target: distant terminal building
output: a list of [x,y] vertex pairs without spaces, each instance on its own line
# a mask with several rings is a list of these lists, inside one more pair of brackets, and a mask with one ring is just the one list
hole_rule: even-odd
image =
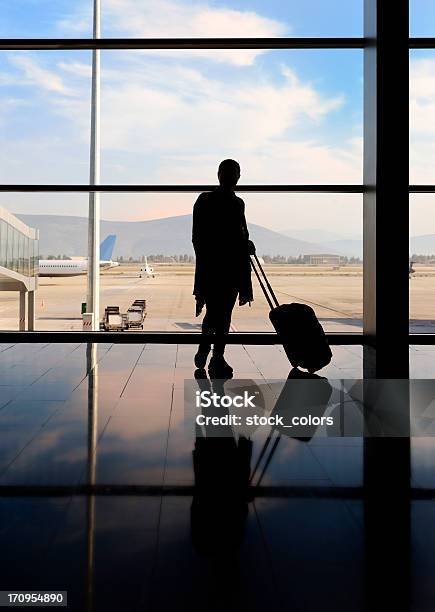
[[315,254],[307,256],[309,265],[337,266],[341,266],[341,258],[339,255],[327,254]]
[[19,291],[19,330],[34,330],[35,308],[35,293],[37,286],[37,281],[39,254],[39,231],[29,227],[5,209],[0,207],[0,291]]

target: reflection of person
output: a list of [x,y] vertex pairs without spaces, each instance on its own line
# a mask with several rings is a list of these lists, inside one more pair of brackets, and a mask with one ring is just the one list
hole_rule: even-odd
[[[193,453],[193,463],[195,479],[195,488],[191,510],[191,530],[193,543],[199,552],[215,559],[229,560],[243,541],[245,520],[248,512],[250,466],[252,451],[252,441],[243,436],[236,436],[231,426],[214,426],[196,427],[196,438]],[[200,389],[213,391],[220,396],[225,395],[224,381],[216,380],[211,383],[207,378],[201,379],[197,370],[196,374]],[[209,408],[203,408],[201,413],[207,416],[222,417],[229,414],[228,408],[213,406]]]
[[[192,239],[196,257],[194,293],[196,300],[196,314],[199,315],[205,304],[206,310],[202,326],[202,334],[215,335],[212,359],[209,364],[210,375],[215,378],[231,377],[233,370],[224,359],[225,343],[225,335],[229,332],[232,312],[238,296],[240,306],[253,300],[249,255],[255,251],[254,245],[250,242],[245,216],[245,206],[243,200],[235,195],[234,190],[240,177],[240,166],[235,160],[227,159],[219,164],[218,177],[220,185],[213,191],[200,194],[194,206]],[[202,341],[194,358],[196,368],[204,368],[211,348],[210,343]]]

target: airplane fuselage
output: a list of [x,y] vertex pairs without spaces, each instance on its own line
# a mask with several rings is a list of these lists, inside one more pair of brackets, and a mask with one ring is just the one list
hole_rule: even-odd
[[[39,260],[39,277],[67,277],[78,276],[87,274],[87,270],[88,268],[86,259],[82,260]],[[119,266],[119,262],[107,261],[100,261],[100,270],[103,270]]]

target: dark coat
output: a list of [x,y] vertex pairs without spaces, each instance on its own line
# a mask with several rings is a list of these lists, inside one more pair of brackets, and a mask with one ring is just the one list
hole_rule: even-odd
[[250,264],[248,246],[249,235],[245,217],[245,204],[234,192],[217,187],[214,191],[200,194],[194,206],[192,240],[196,256],[196,261],[194,293],[200,309],[209,296],[218,295],[237,290],[239,295],[239,304],[242,305],[253,300]]

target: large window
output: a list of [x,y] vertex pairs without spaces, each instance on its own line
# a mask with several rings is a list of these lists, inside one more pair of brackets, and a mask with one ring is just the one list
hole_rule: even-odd
[[[111,233],[117,236],[113,256],[120,265],[101,274],[101,316],[105,306],[117,304],[125,310],[134,299],[148,299],[147,330],[190,331],[198,327],[192,294],[194,262],[191,241],[191,209],[198,192],[177,193],[177,186],[215,184],[218,161],[228,156],[238,159],[242,167],[242,185],[260,186],[261,193],[243,193],[252,236],[282,299],[292,295],[314,306],[328,330],[360,330],[362,307],[362,211],[358,185],[362,184],[362,49],[358,40],[331,45],[312,44],[310,48],[281,48],[280,36],[362,36],[362,0],[294,3],[196,2],[173,0],[166,2],[126,2],[102,2],[102,37],[183,38],[239,37],[272,39],[272,43],[248,49],[229,43],[218,49],[192,43],[189,48],[117,49],[101,51],[101,182],[108,185],[171,186],[171,192],[102,194],[101,240]],[[8,51],[0,56],[5,77],[1,84],[9,100],[6,129],[2,132],[2,183],[86,185],[89,174],[91,51],[55,50]],[[40,258],[86,258],[86,193],[81,195],[7,194],[0,200],[31,225],[40,229]],[[89,38],[92,28],[92,1],[75,4],[44,2],[37,9],[29,2],[26,14],[14,3],[3,24],[7,37]],[[86,277],[40,278],[36,329],[73,329],[81,327],[79,312],[86,295]],[[265,300],[257,286],[253,307],[236,310],[234,328],[246,331],[270,331]],[[287,186],[282,193],[268,192],[268,185],[331,185],[330,193],[293,193]],[[334,193],[334,185],[346,184],[348,193]],[[147,261],[157,274],[144,273]],[[223,268],[233,265],[222,257]]]
[[[335,331],[340,318],[345,330],[361,329],[362,312],[363,72],[363,0],[308,0],[294,3],[224,0],[123,1],[102,3],[101,100],[101,183],[113,192],[101,194],[102,211],[101,240],[111,233],[117,236],[112,256],[120,265],[102,273],[101,307],[143,298],[155,303],[154,293],[166,283],[169,294],[149,314],[147,329],[196,329],[191,292],[193,269],[189,216],[199,188],[215,184],[217,164],[223,157],[235,157],[242,165],[241,196],[245,199],[253,236],[279,291],[312,304],[328,330]],[[30,187],[41,183],[65,191],[89,181],[91,50],[84,50],[80,40],[92,37],[92,1],[6,2],[0,26],[4,38],[23,38],[12,50],[4,44],[0,57],[2,94],[0,183]],[[40,229],[40,252],[45,257],[86,258],[87,191],[79,194],[65,193],[3,194],[0,203]],[[411,133],[410,182],[414,185],[433,185],[433,53],[420,48],[410,51],[410,117]],[[411,36],[431,36],[434,8],[429,0],[410,0]],[[237,329],[269,329],[259,295],[251,310],[236,311]],[[84,277],[79,280],[58,280],[60,295],[70,295],[71,283],[76,283],[74,298],[67,303],[74,313],[79,312],[86,294]],[[53,324],[63,328],[68,318],[56,300],[50,305],[59,318]],[[423,316],[413,297],[410,319],[418,320]],[[15,265],[20,266],[20,252],[4,253]],[[27,39],[40,37],[41,41],[25,51]],[[425,223],[429,229],[433,212],[428,204]],[[142,273],[147,261],[159,274]],[[43,43],[55,38],[61,41],[48,50]],[[37,330],[47,325],[37,311]],[[411,211],[412,233],[418,224]],[[418,195],[427,205],[431,196]]]

